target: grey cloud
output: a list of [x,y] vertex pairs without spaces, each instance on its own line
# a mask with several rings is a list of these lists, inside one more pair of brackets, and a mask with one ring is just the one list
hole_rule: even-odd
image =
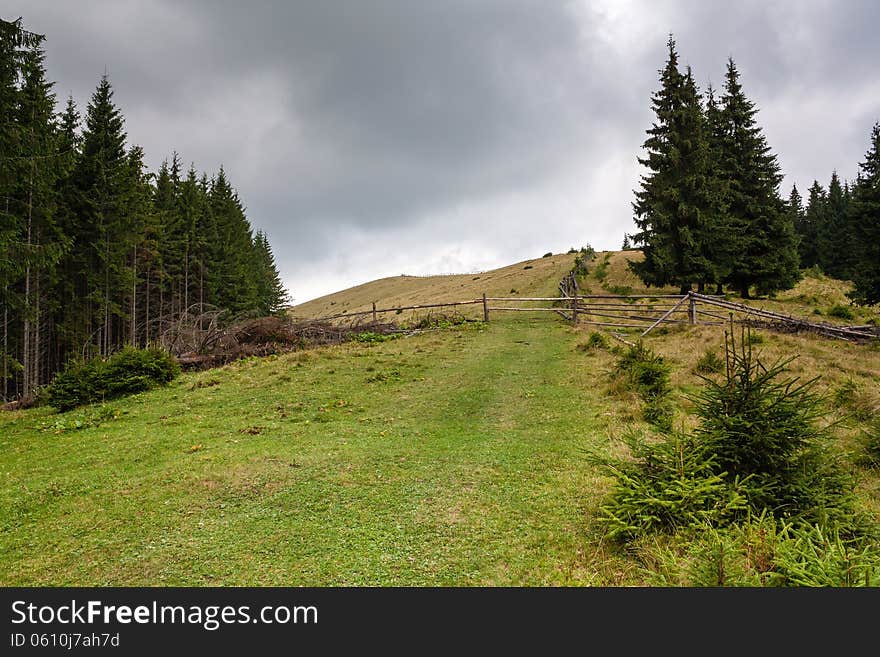
[[[674,32],[683,61],[692,65],[699,83],[721,85],[727,55],[738,61],[747,93],[758,103],[769,140],[793,182],[827,177],[834,166],[851,178],[864,151],[870,125],[880,117],[880,97],[875,69],[880,50],[873,28],[880,22],[880,5],[874,2],[646,2],[632,6],[616,2],[550,2],[539,0],[256,2],[87,1],[5,0],[3,17],[22,15],[28,27],[47,34],[47,64],[60,98],[72,91],[82,110],[106,65],[132,142],[142,144],[153,167],[176,148],[185,162],[213,172],[222,162],[246,205],[252,224],[269,232],[282,273],[300,301],[299,286],[314,293],[333,270],[361,283],[359,272],[393,275],[408,263],[413,271],[471,258],[485,262],[528,256],[529,245],[541,236],[562,248],[589,242],[599,248],[616,248],[624,231],[631,230],[632,189],[638,184],[637,154],[652,119],[648,102],[664,60],[666,34]],[[817,145],[815,132],[820,120],[827,132]],[[552,246],[534,244],[538,256]],[[389,251],[407,254],[390,261]]]

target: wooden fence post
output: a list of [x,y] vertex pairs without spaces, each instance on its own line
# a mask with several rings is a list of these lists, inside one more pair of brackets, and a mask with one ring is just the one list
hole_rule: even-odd
[[573,325],[577,325],[578,321],[578,306],[577,291],[572,298],[572,321]]
[[489,312],[487,302],[487,298],[485,293],[483,293],[482,298],[484,321],[487,322],[489,321]]
[[690,291],[688,294],[689,302],[689,313],[688,311],[689,323],[691,325],[696,325],[696,300]]
[[376,305],[375,300],[372,304],[372,312],[373,322],[376,323],[377,321],[377,316]]

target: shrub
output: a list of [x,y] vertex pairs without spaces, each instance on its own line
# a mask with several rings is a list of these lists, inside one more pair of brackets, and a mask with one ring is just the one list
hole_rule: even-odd
[[644,401],[643,417],[648,422],[665,431],[671,430],[674,409],[668,398],[670,369],[661,356],[654,353],[640,342],[636,345],[626,348],[616,364],[617,373],[624,377],[628,387],[636,391]]
[[790,359],[766,367],[753,353],[745,330],[738,351],[732,332],[726,335],[726,376],[719,382],[703,377],[705,388],[693,398],[700,423],[695,431],[704,454],[713,456],[718,471],[729,480],[747,480],[747,495],[751,509],[758,515],[766,508],[777,517],[800,517],[810,522],[840,520],[849,513],[848,480],[844,472],[824,449],[825,432],[816,422],[824,415],[823,400],[811,391],[817,379],[801,382],[795,378],[784,378]]
[[880,583],[880,550],[865,539],[844,539],[839,532],[823,530],[816,526],[786,524],[765,515],[733,527],[719,529],[708,525],[698,528],[684,540],[668,546],[645,550],[645,561],[650,562],[649,582],[655,585],[691,586],[809,586],[813,587],[876,586]]
[[578,350],[583,351],[590,351],[596,349],[607,349],[609,346],[609,342],[607,336],[600,332],[592,332],[585,343],[578,345]]
[[664,395],[669,392],[669,382],[670,368],[664,361],[662,356],[656,354],[641,343],[627,348],[616,364],[617,370],[626,375],[633,388],[644,398],[652,398]]
[[552,252],[546,252],[542,257],[542,258],[546,258],[554,256]]
[[173,355],[159,348],[142,349],[126,348],[108,358],[72,362],[56,376],[47,391],[48,403],[62,412],[83,405],[145,391],[157,385],[167,384],[179,374],[180,368]]
[[675,412],[674,405],[667,394],[662,396],[652,397],[646,400],[643,410],[643,416],[644,420],[652,424],[662,431],[667,432],[671,431]]
[[864,455],[860,460],[861,464],[875,467],[880,466],[880,418],[875,418],[863,432],[861,437],[861,441],[864,451]]
[[814,265],[802,271],[804,276],[810,278],[819,279],[825,277],[821,269],[818,265]]
[[[791,524],[805,524],[856,532],[859,519],[854,511],[852,480],[824,446],[825,431],[815,422],[822,413],[822,400],[810,392],[815,379],[805,382],[782,378],[789,360],[767,367],[754,357],[745,334],[739,351],[731,333],[725,340],[725,376],[718,382],[702,376],[705,386],[693,399],[699,421],[698,427],[688,436],[667,435],[656,444],[628,442],[634,460],[615,462],[610,468],[617,480],[609,500],[603,507],[602,521],[608,525],[612,536],[630,538],[660,528],[671,529],[703,523],[725,526],[749,514],[785,519]],[[639,344],[625,352],[617,365],[646,390],[662,390],[666,380],[655,363],[658,358]],[[659,394],[648,404],[662,404],[665,397]]]
[[121,417],[125,413],[114,407],[101,405],[73,415],[40,424],[41,431],[58,434],[70,431],[76,431],[94,427],[99,427],[103,424]]
[[848,379],[835,390],[833,399],[836,406],[843,409],[855,420],[859,422],[869,422],[880,414],[880,404],[872,393],[859,386],[852,379]]
[[837,530],[827,531],[818,526],[797,526],[784,530],[783,539],[778,546],[775,560],[776,582],[781,585],[803,587],[880,586],[880,551],[875,544],[866,544],[862,539],[844,540]]
[[714,351],[706,350],[696,363],[695,372],[703,374],[716,374],[724,371],[725,363]]
[[382,334],[370,331],[364,331],[353,335],[350,339],[353,341],[361,343],[376,343],[383,342],[397,338],[400,334]]
[[729,486],[721,476],[713,472],[712,462],[703,458],[692,436],[672,434],[658,444],[650,444],[631,434],[622,438],[632,454],[632,459],[613,462],[592,458],[614,475],[616,480],[607,502],[600,506],[599,520],[607,527],[608,537],[614,540],[628,540],[644,534],[660,531],[673,531],[678,528],[705,523],[715,525],[724,523],[746,508],[746,499],[733,487]]
[[846,320],[853,320],[855,316],[851,308],[843,305],[838,304],[835,305],[826,312],[828,316],[834,317]]
[[[623,285],[605,285],[604,288],[612,294],[620,296],[627,296],[633,293],[633,289],[631,286]],[[627,299],[626,303],[633,303],[636,299]]]

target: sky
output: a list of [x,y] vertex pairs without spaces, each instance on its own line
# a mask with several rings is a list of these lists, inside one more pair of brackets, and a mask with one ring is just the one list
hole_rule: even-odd
[[834,169],[844,179],[854,179],[866,151],[872,125],[880,119],[880,38],[880,1],[730,1],[378,0],[266,1],[110,0],[0,0],[0,18],[22,18],[25,28],[46,35],[47,68],[61,106],[72,95],[82,112],[102,75],[108,73],[131,143],[141,145],[153,171],[176,150],[185,165],[213,174],[222,165],[243,202],[253,228],[267,232],[282,279],[296,303],[385,276],[476,272],[588,245],[598,250],[619,249],[625,232],[634,232],[631,204],[643,170],[636,160],[653,118],[649,100],[657,88],[669,34],[674,36],[682,65],[690,65],[701,88],[721,88],[728,57],[737,63],[745,93],[758,106],[758,121],[786,176],[780,189],[785,197],[794,183],[804,195],[814,178],[826,185]]

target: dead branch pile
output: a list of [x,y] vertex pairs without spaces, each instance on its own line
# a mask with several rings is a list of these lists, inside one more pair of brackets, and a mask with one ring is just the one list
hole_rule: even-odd
[[782,314],[737,303],[722,300],[692,292],[688,296],[708,304],[718,306],[732,311],[746,314],[747,318],[741,321],[753,326],[767,328],[778,332],[795,333],[806,332],[853,342],[866,342],[878,339],[877,327],[871,326],[841,326],[825,323],[810,322],[804,319]]
[[365,321],[356,322],[346,325],[338,325],[319,320],[303,320],[295,321],[279,317],[270,316],[241,320],[222,328],[215,322],[206,322],[203,328],[198,328],[198,322],[182,322],[180,333],[165,332],[164,345],[176,356],[183,369],[206,369],[219,366],[246,357],[271,355],[323,345],[342,343],[361,333],[369,332],[383,335],[401,331],[394,323]]

